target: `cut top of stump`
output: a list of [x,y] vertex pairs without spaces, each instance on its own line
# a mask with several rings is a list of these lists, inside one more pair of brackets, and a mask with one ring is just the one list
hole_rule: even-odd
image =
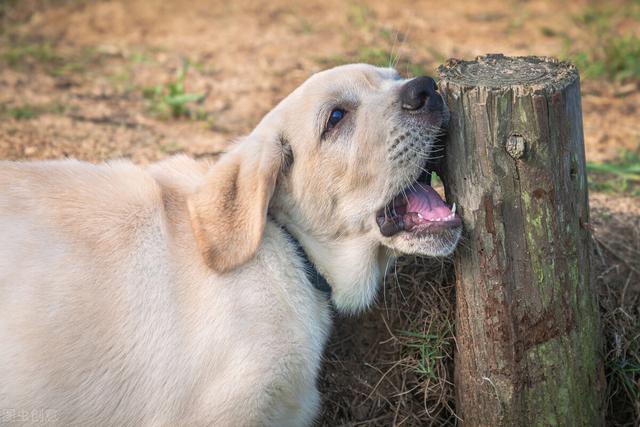
[[578,78],[578,72],[572,64],[552,58],[531,56],[523,57],[508,57],[501,54],[489,54],[470,61],[455,59],[450,59],[438,69],[441,80],[447,83],[469,88],[482,87],[493,89],[508,88],[519,90],[526,93],[537,92],[554,92],[562,90]]

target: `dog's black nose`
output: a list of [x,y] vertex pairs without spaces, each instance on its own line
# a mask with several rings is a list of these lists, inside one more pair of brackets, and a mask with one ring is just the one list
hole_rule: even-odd
[[403,85],[400,92],[400,97],[402,108],[406,110],[417,110],[422,108],[426,104],[427,109],[431,111],[442,110],[443,108],[443,100],[437,92],[437,87],[433,78],[424,76],[413,79]]

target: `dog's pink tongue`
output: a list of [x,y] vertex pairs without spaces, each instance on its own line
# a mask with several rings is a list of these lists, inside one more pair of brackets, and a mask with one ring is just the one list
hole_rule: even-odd
[[443,219],[449,217],[452,213],[438,193],[430,186],[422,183],[417,183],[407,193],[408,202],[406,208],[406,212],[408,213],[412,212],[419,213],[424,220],[433,221]]

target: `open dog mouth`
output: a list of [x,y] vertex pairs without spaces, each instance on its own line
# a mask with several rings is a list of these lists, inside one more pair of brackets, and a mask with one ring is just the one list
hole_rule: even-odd
[[376,213],[376,221],[383,236],[390,237],[400,232],[415,232],[420,234],[445,230],[461,226],[461,220],[456,214],[455,203],[450,208],[442,198],[431,186],[431,172],[425,171],[412,185],[396,196],[383,208]]

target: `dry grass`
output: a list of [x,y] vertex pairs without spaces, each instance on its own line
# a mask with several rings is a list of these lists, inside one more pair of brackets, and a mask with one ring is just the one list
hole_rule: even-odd
[[449,425],[454,424],[453,355],[454,346],[453,329],[453,280],[451,264],[447,261],[408,258],[399,262],[388,274],[377,305],[362,317],[352,318],[337,317],[334,334],[326,352],[321,388],[324,398],[322,425],[330,426]]
[[[608,426],[640,426],[640,218],[637,200],[622,199],[618,202],[623,205],[614,210],[600,199],[596,197],[593,201],[592,221],[594,229],[595,251],[594,262],[596,273],[595,281],[599,295],[602,327],[604,334],[605,373],[607,378],[607,416]],[[627,203],[633,206],[631,210],[624,209]]]

